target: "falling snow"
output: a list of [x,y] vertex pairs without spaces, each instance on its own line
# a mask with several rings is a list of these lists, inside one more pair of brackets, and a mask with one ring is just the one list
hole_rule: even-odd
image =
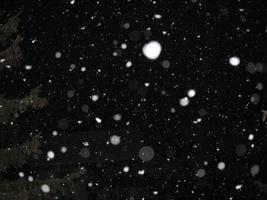
[[238,66],[240,63],[240,59],[238,57],[234,56],[233,58],[232,56],[229,60],[230,65],[234,66]]
[[156,41],[152,41],[144,45],[142,50],[144,55],[149,59],[152,60],[154,60],[158,58],[161,52],[162,48],[160,43]]
[[[0,106],[1,139],[0,166],[2,187],[0,183],[0,199],[54,199],[101,200],[192,199],[263,200],[267,199],[266,161],[267,147],[267,101],[266,78],[267,71],[266,38],[266,6],[255,1],[210,2],[197,0],[181,1],[158,1],[154,0],[138,1],[93,1],[70,0],[66,1],[37,1],[32,4],[25,1],[15,1],[11,4],[2,3],[0,13],[1,18],[0,31],[0,59],[1,81]],[[12,183],[21,184],[17,190]],[[6,198],[9,193],[13,198]],[[34,190],[28,191],[31,186]]]

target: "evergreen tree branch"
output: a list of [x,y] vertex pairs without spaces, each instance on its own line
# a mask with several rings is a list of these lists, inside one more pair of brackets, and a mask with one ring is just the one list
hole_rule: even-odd
[[0,52],[0,69],[1,69],[5,66],[9,65],[10,66],[15,66],[20,64],[20,60],[23,59],[23,55],[19,46],[19,45],[23,40],[24,39],[20,36],[18,34],[16,38],[13,42],[12,46],[11,46],[4,50]]
[[[74,182],[87,172],[86,171],[85,168],[81,168],[79,171],[72,173],[68,176],[63,177],[65,178],[53,178],[45,180],[35,180],[32,182],[25,180],[19,180],[12,182],[4,182],[0,183],[0,199],[11,200],[23,199],[24,200],[45,199],[49,199],[51,195],[57,192],[64,194],[65,188],[65,186],[69,187],[70,189],[74,189]],[[49,186],[50,190],[51,191],[47,194],[42,193],[41,188],[40,190],[42,184],[45,184]]]
[[8,42],[12,36],[12,34],[17,34],[18,30],[18,26],[19,22],[20,21],[19,16],[22,12],[22,10],[15,15],[9,18],[7,22],[7,23],[0,27],[0,49],[3,49],[8,47]]
[[18,167],[24,164],[27,158],[34,153],[38,153],[38,150],[40,146],[39,137],[39,135],[32,137],[32,141],[23,143],[22,145],[15,147],[4,149],[0,149],[0,159],[1,157],[0,164],[0,172],[4,172],[7,169],[11,167]]
[[32,107],[34,109],[40,109],[46,106],[48,103],[46,98],[39,97],[40,89],[40,87],[37,87],[32,90],[31,90],[30,94],[24,97],[25,98],[7,100],[2,96],[0,96],[0,123],[6,124],[9,120],[14,118],[17,115],[24,112],[30,107]]

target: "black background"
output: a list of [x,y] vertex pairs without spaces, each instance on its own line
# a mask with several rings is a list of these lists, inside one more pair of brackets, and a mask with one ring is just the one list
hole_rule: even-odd
[[[122,187],[119,182],[125,180],[129,186],[139,187],[137,183],[148,185],[151,191],[158,190],[160,195],[170,194],[173,198],[196,199],[263,199],[267,197],[251,181],[258,180],[266,183],[266,125],[262,122],[261,111],[266,109],[267,96],[265,87],[260,91],[255,88],[258,82],[265,83],[266,73],[249,73],[246,69],[248,62],[261,63],[266,67],[266,17],[267,1],[216,1],[209,3],[205,1],[149,1],[93,1],[77,0],[73,6],[67,1],[10,1],[1,3],[1,23],[5,22],[8,16],[16,14],[20,10],[24,10],[21,15],[20,32],[24,39],[21,46],[25,58],[21,67],[2,70],[0,75],[1,85],[0,90],[8,99],[22,96],[38,85],[42,86],[42,96],[47,97],[49,101],[48,107],[40,111],[31,110],[20,117],[15,124],[19,131],[16,137],[7,137],[8,146],[23,141],[31,134],[41,133],[44,152],[51,150],[57,151],[60,146],[71,146],[80,149],[82,145],[77,138],[82,138],[85,133],[94,137],[95,131],[100,131],[98,139],[102,143],[109,140],[110,131],[125,130],[121,135],[124,140],[130,140],[138,147],[144,143],[153,147],[156,154],[154,160],[149,163],[137,161],[139,167],[148,166],[153,175],[142,178],[135,172],[129,181],[127,176],[117,177],[113,170],[120,170],[123,166],[132,164],[130,155],[138,153],[138,149],[130,151],[128,159],[124,157],[115,161],[112,173],[105,166],[106,176],[111,177],[110,185]],[[142,53],[142,46],[150,40],[159,41],[163,48],[160,57],[154,61],[148,60]],[[196,89],[196,95],[187,107],[179,106],[179,99],[185,96],[188,89]],[[247,152],[244,156],[238,157],[234,151],[239,144],[245,144]],[[242,62],[236,67],[230,65],[228,59],[233,56],[238,56]],[[250,168],[255,164],[260,166],[260,173],[253,178],[250,173]],[[261,100],[259,104],[253,104],[250,99],[254,93],[259,93]],[[206,176],[202,179],[195,177],[196,171],[202,168],[206,170]],[[219,171],[216,164],[223,160],[226,164],[225,171]],[[117,122],[112,119],[115,113],[122,113],[122,120]],[[172,170],[167,172],[152,172],[159,166]],[[164,59],[170,61],[170,68],[164,69],[161,64]],[[93,102],[89,97],[94,94],[100,94],[98,102]],[[73,154],[68,161],[79,166],[78,162]],[[81,107],[85,104],[89,106],[88,113],[82,112]],[[110,156],[114,154],[114,150],[103,147]],[[27,64],[33,65],[33,69],[28,71],[23,68]],[[66,95],[69,90],[74,91],[74,97],[70,98]],[[134,65],[129,68],[124,67],[129,59]],[[62,52],[62,58],[55,58],[55,52]],[[248,141],[248,134],[254,134],[254,141]],[[54,129],[60,133],[56,138],[51,134]],[[123,43],[127,43],[127,49],[123,50],[119,47]],[[101,124],[96,124],[95,117],[103,119]],[[71,63],[77,65],[73,71],[69,71]],[[163,19],[155,19],[154,14],[161,14]],[[244,184],[240,191],[234,188],[239,184]],[[127,129],[136,130],[133,135],[126,132]],[[60,151],[54,161],[60,163]],[[123,27],[124,22],[130,24],[129,30]],[[200,116],[200,109],[207,111],[204,116]],[[194,124],[196,118],[202,118],[202,122]],[[62,129],[59,123],[64,123],[68,126]],[[81,72],[80,67],[86,67],[86,72]],[[114,51],[119,52],[120,56],[113,56]],[[143,86],[146,81],[150,83],[149,87]],[[176,109],[175,113],[169,112],[172,107]],[[208,161],[208,165],[204,167],[203,161]],[[39,161],[42,165],[46,165],[46,161]],[[161,199],[150,194],[150,198]],[[178,174],[172,172],[173,168],[177,170]],[[168,159],[169,152],[174,155]],[[106,163],[99,157],[100,163]]]

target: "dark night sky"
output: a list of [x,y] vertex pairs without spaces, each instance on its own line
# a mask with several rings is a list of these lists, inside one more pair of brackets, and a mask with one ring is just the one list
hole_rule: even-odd
[[[121,137],[125,140],[129,138],[139,145],[142,138],[147,145],[153,146],[156,161],[167,167],[174,166],[182,172],[180,176],[173,176],[169,179],[164,176],[155,185],[160,195],[167,187],[171,188],[171,195],[186,199],[234,199],[266,199],[266,194],[260,192],[251,181],[257,180],[267,183],[266,174],[266,125],[262,121],[261,111],[267,109],[267,95],[265,86],[267,67],[266,61],[267,39],[266,14],[267,4],[259,1],[215,1],[211,3],[200,0],[190,1],[166,0],[144,1],[130,0],[96,1],[77,0],[72,4],[68,1],[38,1],[15,1],[3,7],[2,19],[23,9],[20,31],[24,39],[22,46],[25,59],[21,68],[2,70],[0,91],[10,98],[25,94],[38,85],[42,85],[42,96],[47,97],[49,101],[48,107],[40,111],[27,112],[16,121],[22,135],[26,136],[32,132],[42,132],[44,148],[55,148],[48,141],[53,140],[52,131],[59,131],[58,146],[67,145],[80,147],[76,144],[72,144],[72,139],[62,140],[66,134],[70,137],[79,137],[79,132],[136,129],[143,134],[135,133],[135,137],[125,132]],[[162,47],[161,55],[155,60],[148,60],[142,52],[143,45],[153,40],[158,41]],[[189,105],[184,107],[179,104],[179,100],[187,95],[189,89],[196,90],[196,96],[190,99]],[[230,66],[229,59],[236,55],[241,61],[238,66]],[[260,165],[260,172],[253,177],[250,171],[253,165]],[[241,145],[245,146],[245,155],[238,156],[235,149]],[[257,62],[264,69],[252,73],[247,70],[250,65],[254,70]],[[196,177],[196,172],[200,169],[206,169],[206,175],[202,178]],[[221,171],[217,168],[217,164],[222,161],[226,164],[225,170]],[[119,122],[113,119],[113,114],[121,114],[122,118]],[[250,101],[253,94],[258,95],[260,102]],[[169,68],[164,68],[161,63],[166,60],[170,62]],[[100,96],[97,102],[92,101],[91,96],[96,94]],[[33,66],[31,70],[26,70],[22,67],[27,64]],[[263,83],[263,90],[255,88],[258,83]],[[133,62],[130,68],[125,67],[128,61]],[[154,14],[160,14],[163,18],[155,19]],[[95,117],[101,118],[102,123],[96,123]],[[133,175],[133,180],[140,180],[139,175]],[[251,133],[255,136],[253,140],[247,139]],[[55,57],[56,52],[62,53],[60,58]],[[126,49],[120,48],[123,43],[127,45]],[[242,183],[241,190],[234,188]],[[168,151],[175,155],[168,158]],[[194,123],[199,117],[203,121]],[[125,23],[129,24],[130,28],[125,28]],[[103,136],[100,140],[109,140]],[[114,52],[118,52],[118,56],[114,56]],[[175,107],[175,113],[170,111]],[[205,167],[204,161],[209,162]],[[76,69],[70,70],[73,65]],[[80,70],[85,67],[85,71]]]

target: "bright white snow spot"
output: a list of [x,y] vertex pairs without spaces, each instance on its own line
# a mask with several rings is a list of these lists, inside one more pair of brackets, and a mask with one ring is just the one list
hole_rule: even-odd
[[179,101],[179,104],[184,107],[188,105],[189,103],[190,102],[188,97],[183,97],[185,98],[181,98]]
[[62,55],[61,52],[56,52],[55,55],[56,58],[61,58]]
[[191,90],[188,90],[187,94],[189,98],[191,98],[195,96],[196,95],[196,91],[193,89],[189,89]]
[[161,52],[162,48],[159,42],[156,41],[152,41],[144,45],[142,50],[144,55],[149,59],[154,60],[158,58]]
[[242,188],[242,184],[238,184],[240,185],[236,185],[235,188],[236,190],[240,190]]
[[61,153],[63,153],[63,154],[67,152],[67,147],[66,146],[62,146],[61,149]]
[[41,185],[41,188],[42,192],[47,193],[51,192],[50,191],[50,189],[49,185],[45,184]]
[[154,17],[157,19],[161,19],[162,17],[163,16],[159,14],[155,14]]
[[226,166],[224,162],[219,162],[217,166],[218,169],[220,170],[224,170]]
[[140,175],[144,175],[145,171],[144,168],[143,170],[139,170],[138,173]]
[[252,134],[250,134],[248,138],[249,140],[253,140],[254,139],[254,135]]
[[56,131],[54,131],[52,132],[53,136],[57,136],[58,134],[58,132]]
[[99,99],[99,95],[92,95],[91,99],[93,99],[91,100],[95,102]]
[[49,159],[47,160],[54,159],[55,155],[56,154],[52,151],[48,151],[47,154],[47,159]]
[[95,118],[95,119],[97,123],[101,123],[103,121],[98,117]]
[[31,70],[32,68],[32,66],[30,65],[25,65],[25,69],[27,70]]
[[24,173],[23,172],[19,172],[19,177],[24,177]]
[[130,61],[129,60],[126,64],[127,69],[128,68],[132,66],[132,62]]
[[31,176],[29,176],[28,179],[29,182],[33,182],[33,177]]
[[128,171],[129,173],[129,168],[130,167],[126,166],[123,168],[123,172],[127,173]]
[[114,135],[113,134],[110,138],[110,140],[111,144],[115,145],[119,145],[121,141],[120,136]]
[[127,47],[127,46],[124,42],[122,45],[121,43],[121,48],[124,49],[128,48]]
[[122,115],[120,114],[115,114],[113,117],[114,120],[116,121],[120,121],[122,119]]
[[147,82],[143,85],[145,85],[145,87],[149,87],[150,83]]
[[238,66],[240,63],[240,59],[238,57],[234,56],[233,58],[232,56],[229,60],[230,65],[234,66]]

